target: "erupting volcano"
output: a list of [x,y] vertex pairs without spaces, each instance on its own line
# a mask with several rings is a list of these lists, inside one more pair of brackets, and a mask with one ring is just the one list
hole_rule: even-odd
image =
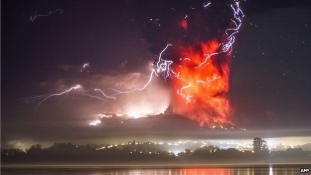
[[[173,89],[173,98],[171,101],[175,113],[186,116],[191,119],[199,122],[200,126],[218,127],[222,128],[226,125],[234,125],[230,119],[231,109],[228,96],[229,88],[229,73],[230,75],[229,63],[231,56],[232,47],[235,42],[235,36],[241,29],[243,13],[240,7],[239,1],[235,0],[232,4],[227,4],[216,2],[218,1],[208,3],[195,10],[189,12],[178,22],[171,22],[175,26],[171,29],[159,30],[160,35],[154,38],[165,38],[166,42],[171,41],[159,54],[150,70],[149,79],[138,88],[135,82],[133,88],[128,89],[129,85],[132,81],[124,81],[124,90],[119,90],[120,83],[111,83],[101,89],[96,87],[92,90],[86,90],[81,84],[68,88],[61,92],[57,93],[36,96],[24,99],[26,103],[39,101],[38,106],[49,99],[54,98],[76,92],[82,96],[104,101],[108,100],[116,100],[118,96],[144,91],[158,75],[162,75],[165,79],[170,78],[173,86],[166,89]],[[135,114],[128,117],[134,116],[138,119],[137,111],[132,108],[142,108],[143,104],[137,100],[137,95],[134,99],[130,100],[131,105],[126,105],[125,109],[117,113]],[[163,59],[164,53],[170,52],[169,47],[173,47],[173,53]],[[176,31],[180,31],[175,34],[168,32],[169,34],[163,36],[163,31]],[[160,26],[159,19],[150,18],[149,22],[156,21],[158,27]],[[135,73],[128,76],[133,78],[133,75],[140,75],[140,73]],[[86,63],[81,70],[90,65]],[[121,68],[128,62],[123,62]],[[105,80],[103,84],[108,83],[106,77]],[[163,95],[157,88],[157,93]],[[151,101],[148,96],[145,101]],[[155,109],[143,109],[150,111]],[[176,24],[180,25],[176,29]],[[160,46],[163,47],[163,41]],[[115,88],[110,86],[114,84]],[[132,107],[134,101],[134,106],[140,107]],[[91,122],[90,125],[96,125]]]
[[[241,19],[244,15],[240,8],[238,0],[234,4],[230,5],[233,15],[228,17],[217,25],[208,26],[210,23],[203,21],[212,21],[222,16],[210,16],[204,17],[201,15],[195,15],[198,19],[193,18],[188,24],[188,20],[184,19],[180,22],[181,27],[185,30],[186,36],[180,43],[177,49],[179,59],[172,67],[175,76],[172,81],[173,83],[173,88],[176,92],[173,99],[173,106],[176,113],[186,116],[191,119],[199,122],[201,126],[207,125],[212,128],[218,127],[222,128],[226,125],[234,126],[230,118],[231,110],[228,94],[229,90],[229,77],[230,71],[229,64],[231,56],[232,46],[235,41],[235,34],[237,34],[242,24]],[[191,27],[193,31],[188,31]],[[208,7],[211,3],[204,6]]]
[[230,58],[229,54],[220,54],[212,56],[207,59],[205,64],[201,64],[206,59],[206,55],[209,55],[215,53],[219,50],[219,43],[216,39],[199,44],[201,45],[197,48],[189,46],[181,49],[181,54],[180,65],[175,65],[173,69],[175,72],[179,72],[178,77],[173,80],[174,88],[178,89],[176,94],[175,92],[174,110],[178,113],[187,116],[191,119],[197,120],[200,124],[202,126],[206,124],[215,128],[217,123],[221,128],[224,123],[231,124],[233,123],[229,120],[230,108],[229,100],[227,94],[229,90],[229,75],[230,71],[228,65]]

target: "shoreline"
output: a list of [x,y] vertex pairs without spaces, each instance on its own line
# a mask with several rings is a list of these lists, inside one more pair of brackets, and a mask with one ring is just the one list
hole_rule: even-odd
[[79,164],[71,165],[67,164],[67,165],[62,164],[62,165],[55,164],[53,165],[46,164],[38,165],[40,164],[32,165],[25,165],[27,164],[19,165],[1,165],[1,171],[14,171],[18,170],[20,171],[25,170],[29,171],[30,170],[36,171],[45,170],[43,171],[50,170],[96,170],[129,169],[193,169],[197,168],[201,169],[208,168],[265,168],[269,167],[280,168],[296,167],[303,168],[309,168],[311,164],[306,162],[304,163],[251,163],[247,164],[243,163],[238,164],[108,164],[104,165],[100,164],[86,165]]

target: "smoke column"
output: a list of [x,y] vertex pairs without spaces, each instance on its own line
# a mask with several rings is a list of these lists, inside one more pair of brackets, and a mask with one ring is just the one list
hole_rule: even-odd
[[[242,23],[241,19],[244,15],[241,9],[238,0],[231,5],[228,5],[232,12],[232,17],[229,22],[229,28],[222,29],[220,28],[217,32],[222,31],[222,34],[215,35],[204,41],[205,40],[196,39],[196,44],[181,44],[178,49],[179,55],[179,64],[174,64],[172,68],[175,73],[176,77],[172,79],[173,85],[173,90],[176,92],[173,98],[173,102],[174,112],[186,116],[191,119],[199,122],[201,127],[202,126],[206,125],[213,128],[218,127],[222,128],[226,125],[234,125],[230,119],[231,109],[228,93],[229,91],[229,78],[230,72],[229,63],[231,59],[231,54],[232,46],[235,41],[235,34],[237,34],[240,28]],[[190,26],[184,18],[180,24],[186,31]],[[204,8],[214,5],[210,3],[208,5],[204,5]],[[210,31],[206,30],[207,34]]]

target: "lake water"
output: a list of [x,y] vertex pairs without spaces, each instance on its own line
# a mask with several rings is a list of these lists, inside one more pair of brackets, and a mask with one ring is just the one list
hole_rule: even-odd
[[300,168],[309,168],[311,167],[289,166],[276,167],[267,165],[269,166],[255,167],[223,167],[225,168],[217,167],[204,167],[180,168],[182,167],[174,168],[147,168],[149,167],[141,168],[130,168],[132,167],[123,168],[93,167],[83,168],[75,167],[77,168],[52,167],[46,168],[42,167],[38,168],[2,168],[2,175],[296,175],[300,174]]

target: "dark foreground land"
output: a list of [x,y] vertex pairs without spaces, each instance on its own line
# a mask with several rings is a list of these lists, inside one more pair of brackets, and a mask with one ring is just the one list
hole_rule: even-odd
[[18,149],[1,149],[1,156],[2,166],[15,165],[160,165],[190,165],[203,164],[207,165],[214,164],[238,164],[242,165],[257,164],[298,164],[311,164],[311,151],[305,151],[300,148],[289,148],[283,151],[277,151],[271,152],[264,147],[254,145],[253,151],[241,151],[233,148],[225,149],[220,149],[214,146],[206,146],[191,150],[187,149],[177,155],[171,152],[160,150],[158,146],[149,143],[143,144],[130,144],[122,146],[101,146],[101,147],[92,145],[78,146],[71,144],[59,143],[47,148],[42,148],[39,144],[31,146],[30,148],[25,151]]

